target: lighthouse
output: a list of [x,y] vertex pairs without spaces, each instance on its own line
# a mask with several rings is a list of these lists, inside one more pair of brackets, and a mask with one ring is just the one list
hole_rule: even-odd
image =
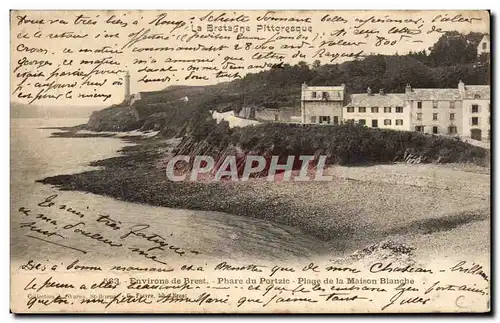
[[125,89],[124,98],[124,102],[128,103],[129,102],[131,98],[130,91],[130,75],[128,71],[127,71],[125,75],[124,82]]

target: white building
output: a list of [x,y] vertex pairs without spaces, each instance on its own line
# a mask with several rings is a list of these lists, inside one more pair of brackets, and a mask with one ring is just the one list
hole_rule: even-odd
[[359,124],[374,128],[383,128],[401,130],[410,130],[410,110],[405,100],[405,94],[397,93],[385,93],[382,91],[374,95],[369,87],[367,93],[350,95],[350,99],[347,105],[343,109],[343,120],[348,121],[353,121]]
[[489,35],[484,35],[484,36],[479,43],[477,49],[477,55],[479,56],[484,53],[490,53],[490,39]]
[[346,96],[345,85],[337,86],[308,86],[303,83],[301,94],[301,113],[302,123],[336,124],[339,124],[342,120],[342,109],[346,102]]
[[407,88],[405,95],[411,111],[410,120],[412,131],[436,134],[443,134],[455,136],[463,135],[463,131],[461,123],[462,117],[462,103],[460,93],[458,88],[417,88],[415,89]]
[[[419,88],[413,89],[410,85],[406,86],[405,93],[385,93],[381,91],[375,95],[369,87],[366,93],[345,95],[345,86],[337,87],[314,87],[302,86],[302,123],[335,124],[342,122],[351,121],[368,127],[421,132],[442,135],[458,136],[478,140],[490,140],[490,85],[465,85],[461,80],[456,88]],[[331,101],[331,93],[337,95],[339,99]],[[327,93],[328,98],[324,99],[322,93]],[[338,92],[344,93],[344,100],[339,100],[343,97]],[[343,107],[338,107],[345,100]]]
[[490,140],[490,86],[478,85],[465,85],[462,81],[459,85],[459,89],[463,100],[462,103],[463,108],[462,125],[462,132],[464,137],[479,140]]

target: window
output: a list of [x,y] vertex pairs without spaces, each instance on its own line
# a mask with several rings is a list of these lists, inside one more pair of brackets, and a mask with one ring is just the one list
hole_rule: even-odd
[[317,93],[313,91],[312,94],[312,98],[316,98]]
[[338,125],[339,123],[339,117],[338,116],[334,116],[334,125]]
[[433,101],[432,104],[433,104],[433,108],[436,109],[438,108],[438,101]]
[[451,101],[449,102],[450,104],[450,109],[455,109],[455,101]]
[[457,134],[457,127],[455,126],[449,126],[448,129],[448,133],[451,134]]
[[396,119],[396,125],[401,125],[399,126],[403,125],[403,119]]
[[359,125],[365,126],[366,124],[366,120],[364,119],[359,119],[358,121]]
[[415,129],[416,132],[423,132],[424,130],[424,126],[416,126]]
[[432,129],[433,134],[438,134],[438,127],[437,126],[433,126],[433,131]]
[[450,120],[455,120],[455,113],[450,113]]
[[373,121],[372,119],[372,127],[377,128],[378,126],[378,120],[374,119]]
[[347,112],[349,113],[353,113],[354,111],[354,107],[347,107]]
[[320,116],[319,119],[319,123],[321,124],[323,123],[330,124],[330,116]]
[[479,111],[479,106],[477,104],[473,104],[472,107],[472,113],[478,113]]
[[417,113],[417,120],[422,120],[422,113]]
[[274,119],[275,121],[279,121],[279,115],[277,114],[275,114]]
[[471,139],[481,141],[482,139],[482,130],[480,129],[471,129],[470,132],[470,137]]
[[391,107],[384,107],[384,112],[387,113],[391,113]]
[[403,107],[396,107],[396,113],[403,113]]
[[488,43],[484,42],[482,44],[482,49],[485,50],[487,49],[487,44]]
[[417,107],[418,109],[422,109],[422,102],[420,101],[418,102],[417,103]]
[[327,98],[328,100],[328,93],[326,92],[322,92],[322,98],[326,100]]
[[391,125],[391,120],[389,119],[385,119],[384,121],[384,125]]
[[479,118],[477,117],[472,117],[471,121],[472,123],[472,125],[478,125],[479,123]]
[[359,113],[365,113],[366,111],[366,107],[359,107],[358,110],[359,108]]
[[379,112],[379,108],[377,107],[371,107],[371,112],[374,113],[378,113]]
[[433,118],[434,122],[436,120],[438,120],[438,113],[433,113]]
[[316,123],[316,116],[310,116],[310,122],[312,123]]

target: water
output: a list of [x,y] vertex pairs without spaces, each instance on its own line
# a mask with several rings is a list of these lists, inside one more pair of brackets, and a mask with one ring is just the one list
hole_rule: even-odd
[[[85,119],[13,119],[11,123],[11,253],[14,260],[21,261],[40,258],[55,259],[82,257],[82,253],[77,251],[27,237],[29,235],[51,239],[87,251],[84,259],[97,260],[111,259],[152,265],[159,264],[142,256],[130,252],[124,248],[117,249],[68,231],[64,240],[53,237],[47,238],[37,233],[30,232],[29,228],[20,228],[21,224],[34,220],[18,211],[22,207],[40,210],[37,204],[49,196],[57,194],[56,205],[69,205],[85,214],[85,229],[94,232],[104,233],[114,238],[120,237],[109,230],[103,230],[102,224],[95,221],[99,214],[107,214],[121,222],[122,229],[139,224],[149,224],[150,230],[185,250],[194,250],[200,254],[188,253],[182,258],[198,259],[246,261],[250,259],[269,260],[285,260],[289,261],[310,259],[324,249],[322,242],[294,228],[265,221],[216,212],[183,210],[129,203],[111,198],[82,192],[60,191],[53,187],[34,182],[38,179],[54,175],[75,173],[93,169],[87,164],[91,161],[113,156],[118,150],[127,144],[117,138],[49,138],[51,133],[58,131],[39,127],[67,126],[85,123]],[[44,214],[66,224],[77,221],[74,215],[54,208],[42,208]],[[172,252],[159,252],[154,254],[169,261],[177,261],[180,257]],[[141,244],[140,238],[133,238],[126,241]]]

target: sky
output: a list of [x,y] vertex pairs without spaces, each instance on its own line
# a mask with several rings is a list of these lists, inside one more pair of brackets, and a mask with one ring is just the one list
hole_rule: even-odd
[[[272,52],[282,55],[285,63],[294,64],[301,60],[311,63],[319,58],[323,64],[330,63],[331,55],[340,54],[349,55],[362,51],[366,54],[402,54],[429,48],[437,41],[443,31],[454,30],[464,33],[473,32],[489,33],[489,17],[486,11],[329,11],[287,11],[270,13],[265,11],[235,11],[215,12],[203,11],[45,11],[11,12],[11,100],[27,104],[32,98],[19,97],[19,93],[30,93],[34,96],[52,82],[62,87],[45,92],[56,96],[61,93],[58,99],[50,98],[32,101],[37,105],[63,108],[67,106],[104,106],[122,102],[124,95],[123,72],[107,76],[94,75],[85,85],[81,76],[62,76],[56,74],[48,80],[42,78],[30,78],[17,89],[23,78],[22,72],[34,73],[43,71],[45,78],[59,66],[58,72],[81,70],[88,72],[98,63],[81,65],[80,61],[108,61],[100,66],[120,71],[131,71],[131,92],[162,90],[170,85],[205,85],[229,80],[233,78],[215,78],[211,67],[222,69],[226,56],[243,59],[230,61],[243,69],[236,71],[225,69],[228,74],[237,72],[242,76],[249,72],[258,72],[260,69],[246,69],[250,65],[258,65],[264,62],[275,63],[282,61],[272,54],[270,59],[256,59]],[[212,33],[231,37],[231,40],[195,39],[188,43],[182,41],[183,34],[192,35],[200,28],[199,34],[208,34],[207,29],[208,24],[221,28],[239,26],[251,29],[244,33],[248,40],[234,40],[236,33],[220,31]],[[134,48],[175,47],[195,47],[199,44],[217,47],[222,45],[229,47],[219,51],[133,51]],[[311,27],[312,32],[302,32],[306,42],[314,46],[303,45],[300,49],[283,47],[298,46],[304,39],[276,39],[282,36],[297,38],[298,32],[286,32],[276,33],[276,28],[293,27]],[[109,50],[123,51],[123,53],[78,53],[81,48],[96,50],[105,46]],[[185,60],[210,59],[212,63],[165,63],[169,59]],[[254,41],[254,36],[274,40],[258,48],[259,41]],[[245,46],[246,42],[252,42],[251,51],[234,50],[234,46]],[[208,79],[185,79],[191,73]],[[106,78],[107,82],[100,87],[90,86]],[[147,80],[156,79],[162,82],[139,82],[146,75]],[[378,34],[365,37],[368,30],[377,30]],[[332,63],[339,63],[350,58],[339,57]],[[263,25],[268,31],[256,30],[257,25]],[[169,66],[178,72],[161,71]],[[64,88],[62,84],[76,84],[73,88]],[[377,35],[391,40],[379,42]],[[86,38],[73,38],[77,35],[87,34]],[[391,27],[397,34],[388,34]],[[393,46],[390,41],[400,39]],[[43,61],[48,61],[51,65],[44,65]],[[103,100],[108,93],[112,97]],[[71,91],[71,98],[66,94]]]

